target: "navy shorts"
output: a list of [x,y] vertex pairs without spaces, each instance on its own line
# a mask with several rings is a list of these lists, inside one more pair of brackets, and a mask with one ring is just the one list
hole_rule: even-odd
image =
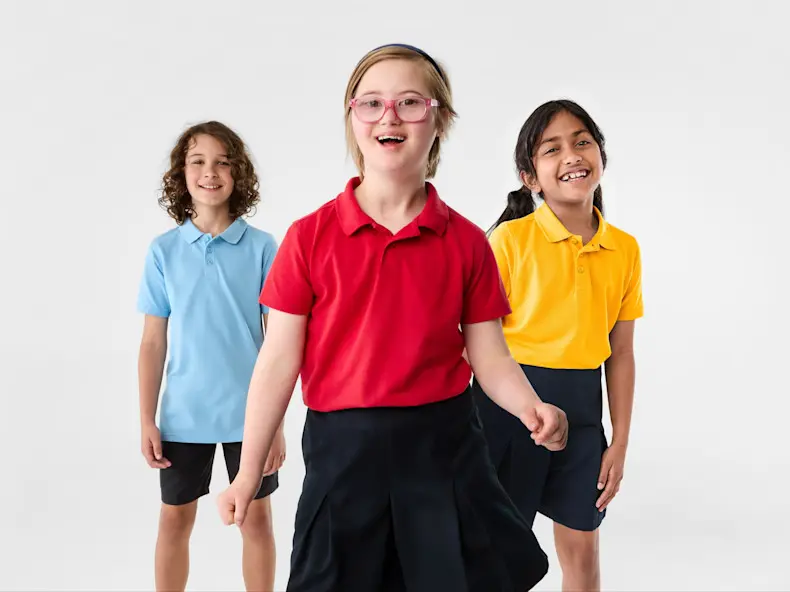
[[355,409],[324,413],[308,410],[303,436],[303,452],[306,468],[303,490],[297,508],[288,592],[527,592],[548,572],[548,561],[530,528],[500,485],[490,459],[469,388],[463,394],[441,402],[416,407]]
[[[165,469],[160,469],[161,498],[163,503],[169,505],[182,505],[192,502],[209,493],[209,488],[217,444],[186,443],[162,441],[163,456],[171,462],[171,466]],[[222,444],[229,481],[233,482],[239,470],[241,451],[241,442]],[[255,499],[260,499],[273,493],[278,487],[278,473],[263,478]]]
[[592,531],[600,526],[606,511],[601,512],[594,506],[601,493],[597,486],[602,457],[607,447],[602,421],[602,373],[600,368],[593,370],[576,370],[554,369],[522,365],[523,370],[541,399],[560,408],[566,413],[569,423],[569,433],[566,448],[558,452],[552,452],[534,443],[527,428],[516,418],[495,404],[482,390],[477,382],[473,381],[473,390],[492,461],[496,468],[501,483],[531,526],[538,512],[559,524],[575,530]]

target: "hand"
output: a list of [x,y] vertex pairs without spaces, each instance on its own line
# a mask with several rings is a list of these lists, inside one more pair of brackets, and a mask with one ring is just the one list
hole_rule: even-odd
[[250,479],[240,473],[227,489],[218,496],[217,501],[218,510],[221,518],[225,525],[230,525],[235,524],[240,527],[244,522],[248,508],[260,486],[261,479]]
[[601,512],[605,509],[619,491],[623,476],[626,451],[626,446],[614,445],[606,450],[602,458],[601,468],[598,483],[598,489],[604,491],[596,502],[596,506]]
[[566,414],[561,409],[549,404],[540,402],[523,413],[520,417],[523,424],[532,432],[531,436],[535,443],[543,446],[552,451],[558,451],[564,449],[567,443],[568,431],[568,424]]
[[141,445],[141,451],[147,462],[150,467],[158,469],[164,469],[171,466],[170,461],[162,456],[161,433],[154,423],[147,423],[142,426]]
[[278,429],[273,440],[264,468],[263,476],[269,476],[281,468],[284,462],[286,454],[286,443],[282,429]]

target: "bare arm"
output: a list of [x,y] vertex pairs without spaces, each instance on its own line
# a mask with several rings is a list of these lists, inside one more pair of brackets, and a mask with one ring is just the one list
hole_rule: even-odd
[[612,446],[628,446],[634,396],[635,380],[635,361],[633,348],[634,326],[634,321],[621,321],[616,323],[610,335],[612,353],[605,365],[605,373],[613,432]]
[[301,368],[302,362],[307,316],[289,314],[272,309],[267,320],[267,334],[255,365],[249,389],[245,420],[242,455],[238,480],[259,484],[270,447],[277,431],[281,426]]
[[[266,336],[268,333],[268,323],[269,313],[263,313],[262,316],[263,321],[264,333]],[[282,433],[284,430],[284,425],[285,415],[279,426],[278,431]]]
[[463,331],[466,347],[465,356],[472,367],[476,378],[483,390],[495,403],[518,418],[529,409],[534,407],[540,400],[519,365],[512,357],[504,337],[499,319],[464,326]]
[[145,315],[143,334],[139,350],[138,366],[139,400],[141,425],[146,426],[154,425],[163,375],[167,349],[167,333],[168,319],[151,315]]

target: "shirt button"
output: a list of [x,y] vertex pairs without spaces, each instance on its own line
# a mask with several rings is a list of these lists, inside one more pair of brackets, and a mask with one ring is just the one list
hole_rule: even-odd
[[212,259],[208,259],[207,262],[208,265],[212,265],[213,264],[213,260]]
[[211,246],[207,247],[207,253],[211,253],[213,250]]
[[584,272],[584,268],[583,266],[579,266],[577,269],[578,273],[582,273]]
[[578,240],[576,238],[572,238],[571,242],[572,242],[573,245],[578,244]]

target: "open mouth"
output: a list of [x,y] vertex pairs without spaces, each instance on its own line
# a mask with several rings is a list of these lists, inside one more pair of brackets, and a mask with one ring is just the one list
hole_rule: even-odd
[[559,178],[563,182],[571,182],[583,179],[589,175],[589,171],[585,169],[568,173]]
[[400,144],[405,141],[405,137],[396,135],[382,135],[377,137],[377,139],[381,145],[386,145]]

